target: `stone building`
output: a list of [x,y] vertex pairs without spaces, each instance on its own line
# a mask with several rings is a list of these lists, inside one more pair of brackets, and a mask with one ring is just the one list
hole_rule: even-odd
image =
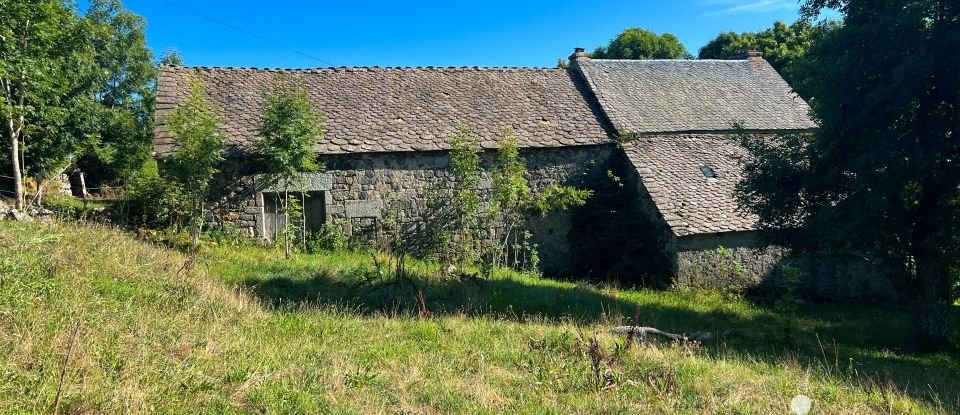
[[[588,188],[605,172],[605,165],[616,146],[601,110],[595,101],[586,99],[586,84],[574,74],[561,69],[515,68],[340,68],[297,70],[270,70],[231,68],[190,68],[163,66],[159,74],[155,152],[162,161],[176,151],[176,142],[164,125],[164,115],[173,110],[185,92],[187,77],[192,72],[203,78],[213,102],[221,109],[224,118],[225,152],[232,175],[249,178],[238,186],[241,204],[229,205],[217,215],[238,225],[252,236],[272,238],[275,209],[270,189],[256,186],[256,172],[243,168],[253,150],[259,114],[277,72],[301,77],[318,111],[324,113],[326,135],[316,148],[327,169],[310,175],[305,210],[308,228],[314,229],[325,221],[350,220],[354,230],[376,225],[385,201],[396,199],[406,202],[408,218],[418,216],[429,188],[447,175],[449,139],[464,124],[480,137],[482,147],[492,153],[505,128],[511,128],[518,136],[522,154],[527,159],[531,185],[535,189],[554,184],[570,184]],[[535,237],[549,271],[561,273],[567,268],[566,241],[569,213],[560,213],[537,222]]]
[[[698,284],[699,275],[714,272],[717,249],[722,246],[744,269],[753,286],[770,274],[783,257],[781,250],[759,247],[754,218],[739,210],[732,191],[740,177],[743,151],[733,135],[735,123],[747,132],[755,134],[808,131],[816,126],[809,116],[809,107],[757,52],[732,60],[592,60],[580,49],[575,50],[569,69],[539,68],[422,67],[418,68],[335,68],[285,70],[162,66],[158,81],[155,156],[162,161],[176,153],[176,140],[166,128],[164,118],[185,94],[188,74],[196,74],[204,80],[211,98],[224,114],[223,131],[230,175],[237,178],[232,202],[215,212],[219,221],[235,223],[253,237],[272,238],[275,208],[265,196],[276,190],[257,185],[257,172],[248,168],[260,113],[275,74],[282,73],[301,77],[317,110],[325,115],[326,136],[315,146],[327,170],[310,175],[306,212],[308,228],[339,219],[352,221],[355,227],[375,226],[386,200],[401,200],[414,218],[429,186],[447,176],[447,141],[462,124],[480,136],[482,147],[492,153],[505,127],[516,131],[534,189],[556,183],[595,189],[615,164],[624,164],[631,193],[623,197],[637,198],[640,214],[653,225],[659,255],[668,258],[670,272],[682,283]],[[531,226],[547,272],[562,274],[571,270],[570,211],[549,216]]]

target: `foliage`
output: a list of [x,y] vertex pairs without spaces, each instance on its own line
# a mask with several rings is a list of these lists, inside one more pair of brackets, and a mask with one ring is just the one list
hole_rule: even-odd
[[278,198],[281,198],[281,204],[282,208],[280,212],[284,217],[283,227],[280,231],[285,243],[285,255],[289,258],[292,247],[291,241],[298,241],[297,246],[301,249],[305,249],[306,243],[306,225],[305,221],[303,197],[307,197],[305,193],[301,193],[291,194],[284,192],[284,194],[277,194]]
[[497,162],[493,168],[491,185],[492,199],[487,214],[492,217],[490,221],[494,228],[488,238],[488,246],[482,261],[481,274],[488,276],[494,267],[508,264],[518,269],[534,270],[539,261],[536,250],[536,245],[531,242],[531,234],[522,229],[530,205],[540,201],[541,197],[533,198],[527,179],[528,170],[525,162],[519,151],[519,137],[511,130],[507,129],[498,143]]
[[305,248],[305,225],[303,219],[302,204],[288,193],[292,190],[299,190],[304,197],[304,173],[321,170],[323,166],[318,162],[314,146],[324,135],[323,116],[316,113],[301,80],[297,78],[291,79],[281,74],[275,77],[258,129],[259,139],[256,144],[257,150],[263,164],[263,171],[271,184],[279,186],[282,190],[279,213],[285,216],[283,229],[285,252],[289,258],[290,240],[301,239],[301,248]]
[[120,207],[123,211],[117,214],[122,224],[139,228],[144,227],[154,229],[182,224],[186,219],[181,215],[189,210],[184,197],[175,181],[167,180],[159,174],[157,162],[153,160],[149,160],[125,182],[126,199]]
[[493,167],[491,187],[492,197],[486,213],[490,218],[485,222],[493,229],[487,239],[487,246],[482,257],[483,274],[488,276],[491,269],[501,266],[507,266],[534,272],[540,263],[536,244],[532,242],[532,234],[523,228],[533,216],[544,216],[550,212],[561,211],[584,205],[591,195],[593,191],[555,184],[549,185],[538,192],[533,192],[528,182],[526,162],[519,152],[519,138],[511,129],[506,129],[498,142],[497,161]]
[[957,202],[960,185],[960,143],[955,139],[960,133],[960,76],[960,57],[947,51],[960,49],[960,7],[954,2],[932,0],[883,2],[809,0],[804,8],[811,14],[825,5],[839,6],[845,17],[844,24],[807,52],[815,76],[810,91],[817,98],[811,102],[822,126],[811,135],[790,134],[772,139],[744,136],[743,140],[753,160],[745,168],[746,181],[737,188],[740,204],[759,216],[761,227],[771,230],[774,239],[798,249],[839,249],[860,254],[883,265],[912,300],[915,321],[909,341],[919,348],[944,346],[949,336],[944,310],[953,302],[951,289],[958,277],[949,271],[960,254],[957,238],[960,213]]
[[311,233],[307,238],[306,247],[305,252],[311,253],[332,252],[337,252],[347,250],[353,247],[351,241],[349,232],[350,228],[350,223],[348,219],[343,218],[329,222],[323,224],[318,232]]
[[[406,236],[403,220],[403,207],[399,202],[394,200],[387,203],[381,211],[381,226],[377,233],[374,247],[376,251],[372,253],[373,262],[378,276],[382,279],[386,278],[397,284],[409,279],[407,267],[408,257],[413,251],[410,242]],[[418,293],[421,307],[425,310],[426,306],[423,301],[422,293]]]
[[264,163],[268,174],[276,175],[276,181],[291,180],[299,176],[304,172],[318,171],[324,167],[317,161],[314,145],[324,136],[324,125],[323,116],[316,113],[304,87],[302,79],[290,78],[282,74],[275,77],[271,91],[268,95],[258,129],[259,138],[256,148]]
[[7,155],[3,163],[16,178],[17,204],[23,204],[22,174],[28,174],[41,178],[54,173],[65,165],[72,154],[80,149],[95,127],[89,121],[89,112],[94,108],[89,99],[92,86],[91,77],[95,74],[94,47],[88,39],[90,28],[65,4],[59,0],[3,1],[0,5],[0,116],[5,138],[3,146]]
[[[5,126],[7,141],[2,145],[9,155],[16,140],[24,163],[21,169],[42,184],[45,179],[60,173],[70,163],[76,162],[85,172],[90,183],[96,183],[128,177],[150,156],[152,132],[153,94],[155,75],[151,52],[146,46],[143,19],[123,9],[118,0],[93,0],[85,14],[79,16],[70,2],[44,0],[29,2],[5,2],[0,9],[0,88],[4,93],[0,101],[0,118]],[[12,159],[6,157],[0,164],[12,167]],[[39,203],[41,193],[37,193],[35,202]]]
[[184,61],[178,49],[168,48],[160,60],[159,63],[163,65],[182,66],[184,65]]
[[[115,414],[259,412],[270,413],[629,413],[652,414],[699,413],[783,413],[792,397],[801,393],[813,398],[817,413],[841,414],[910,413],[957,413],[960,365],[955,356],[942,354],[909,356],[891,347],[910,318],[895,306],[822,304],[798,309],[796,343],[783,339],[780,314],[759,304],[705,292],[636,290],[553,280],[502,270],[480,284],[445,283],[434,276],[434,264],[412,260],[407,266],[435,316],[429,320],[417,319],[416,288],[364,280],[373,267],[368,252],[341,252],[278,258],[278,250],[251,245],[212,245],[194,258],[105,226],[0,222],[0,313],[4,330],[0,330],[0,411],[7,413],[68,413]],[[628,347],[608,329],[632,319],[637,308],[643,325],[678,331],[709,330],[717,336],[731,328],[740,333],[700,344],[649,341],[641,347]],[[79,328],[72,357],[64,363],[74,326]],[[61,407],[52,405],[63,369]],[[594,354],[585,340],[597,337]]]
[[607,46],[602,46],[595,49],[590,56],[596,59],[692,59],[691,55],[676,36],[670,33],[658,34],[645,29],[635,27],[626,29],[609,42]]
[[110,209],[114,207],[112,203],[98,200],[92,200],[84,201],[76,197],[64,195],[47,196],[44,203],[44,208],[53,212],[56,216],[57,220],[64,221],[81,220],[95,222],[109,220],[108,214]]
[[[5,109],[0,116],[6,127],[8,139],[4,146],[9,154],[12,143],[11,135],[19,137],[25,173],[33,176],[40,182],[59,173],[70,163],[76,163],[88,173],[87,177],[93,184],[130,175],[150,156],[153,127],[153,87],[156,76],[151,52],[146,46],[143,19],[123,9],[118,0],[94,0],[83,16],[78,16],[70,3],[58,1],[20,2],[5,3],[0,10],[0,49],[3,57],[0,61],[0,89],[7,92],[1,101]],[[12,164],[7,158],[2,164]]]
[[[465,126],[460,126],[457,133],[450,138],[449,168],[453,189],[450,207],[454,216],[446,218],[451,222],[445,225],[449,230],[449,241],[444,241],[452,250],[449,260],[463,267],[476,262],[481,254],[481,244],[486,230],[483,226],[488,219],[481,210],[481,190],[482,172],[481,168],[482,154],[478,137]],[[437,196],[445,198],[442,193]]]
[[788,265],[784,265],[780,271],[780,276],[782,280],[783,293],[776,301],[773,308],[783,317],[784,323],[783,327],[784,331],[784,338],[788,340],[794,339],[795,333],[798,331],[797,322],[799,310],[804,301],[799,291],[801,283],[803,279],[802,271],[798,268]]
[[768,61],[801,96],[810,99],[808,87],[810,70],[805,59],[807,52],[813,45],[840,28],[841,24],[833,19],[815,23],[805,20],[799,20],[789,25],[781,21],[775,22],[772,27],[758,32],[725,32],[718,35],[699,50],[698,59],[728,59],[747,50],[756,50],[763,53],[764,59]]
[[228,246],[237,247],[249,244],[251,240],[243,232],[236,224],[227,223],[209,230],[204,235],[206,239],[220,246]]
[[504,137],[498,142],[497,163],[492,172],[492,185],[494,202],[503,210],[516,210],[526,202],[530,196],[530,189],[526,179],[528,171],[525,161],[519,154],[519,137],[510,130],[504,131]]
[[222,160],[221,150],[223,145],[223,139],[219,131],[221,117],[218,110],[207,102],[207,93],[202,79],[198,76],[190,76],[188,94],[166,120],[168,127],[176,137],[177,145],[172,161],[171,172],[173,181],[187,202],[187,209],[185,213],[190,225],[194,246],[198,243],[204,220],[204,211],[207,201],[210,182],[218,171]]
[[536,198],[528,201],[528,208],[534,213],[542,216],[553,211],[561,211],[584,205],[592,194],[592,190],[581,189],[573,187],[551,184],[544,189]]
[[[434,257],[457,264],[462,268],[478,265],[481,273],[486,278],[497,267],[504,265],[533,270],[539,262],[535,243],[531,241],[532,235],[523,228],[533,216],[583,205],[593,192],[554,184],[534,193],[528,183],[526,162],[519,152],[519,136],[507,128],[498,140],[497,156],[489,170],[485,169],[478,137],[463,125],[451,139],[450,162],[451,194],[443,189],[435,189],[426,215],[426,223],[419,233],[433,241]],[[481,189],[485,174],[490,174],[490,189]]]
[[93,0],[83,17],[84,21],[90,28],[90,40],[95,51],[96,76],[93,80],[93,99],[98,105],[94,113],[97,123],[94,141],[79,154],[78,164],[87,174],[92,182],[101,183],[119,179],[128,179],[150,156],[152,150],[154,97],[154,89],[157,71],[152,53],[146,44],[145,33],[146,21],[141,17],[123,8],[119,0]]

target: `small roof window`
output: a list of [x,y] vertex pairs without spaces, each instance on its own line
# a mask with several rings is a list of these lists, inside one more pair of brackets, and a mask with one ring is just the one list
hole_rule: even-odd
[[707,165],[701,165],[700,168],[701,171],[706,178],[711,181],[717,180],[717,176],[715,170],[711,167]]

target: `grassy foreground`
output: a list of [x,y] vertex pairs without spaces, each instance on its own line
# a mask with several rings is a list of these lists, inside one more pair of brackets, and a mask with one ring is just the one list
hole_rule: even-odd
[[[427,264],[411,263],[432,318],[417,318],[416,288],[379,279],[369,254],[300,255],[288,263],[278,251],[255,247],[207,246],[195,262],[169,249],[139,241],[117,230],[85,225],[0,223],[0,413],[527,413],[789,413],[789,400],[801,392],[813,399],[813,414],[956,413],[960,408],[960,361],[953,355],[908,356],[895,350],[908,323],[905,314],[888,306],[802,305],[797,319],[789,319],[764,306],[711,293],[638,291],[554,281],[505,272],[484,283],[452,281],[433,276]],[[636,312],[641,324],[676,332],[711,331],[715,338],[698,345],[658,341],[628,346],[624,339],[608,333],[609,327],[632,322]]]

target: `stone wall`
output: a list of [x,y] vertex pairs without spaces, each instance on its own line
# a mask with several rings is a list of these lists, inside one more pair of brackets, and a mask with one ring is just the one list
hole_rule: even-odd
[[758,242],[754,232],[731,232],[719,234],[694,235],[677,238],[676,259],[676,284],[691,287],[706,287],[719,289],[730,292],[747,292],[761,286],[766,278],[774,274],[784,258],[785,250],[775,247],[757,248]]
[[628,165],[626,182],[638,200],[636,213],[650,223],[648,234],[635,236],[646,239],[657,248],[651,251],[645,261],[662,261],[665,265],[661,271],[675,285],[688,287],[717,289],[729,292],[770,295],[781,292],[783,287],[783,266],[796,267],[801,273],[800,292],[808,297],[822,299],[847,301],[854,300],[899,301],[901,297],[897,288],[881,270],[868,262],[849,255],[823,254],[796,255],[781,247],[764,245],[758,232],[735,232],[693,235],[678,237],[670,230],[636,173]]
[[[403,216],[410,221],[419,220],[428,196],[428,191],[438,183],[450,183],[448,153],[444,151],[431,152],[369,153],[320,157],[327,168],[321,173],[312,173],[306,190],[325,192],[326,222],[349,220],[353,229],[377,226],[384,205],[395,200],[404,208]],[[591,189],[604,175],[607,164],[616,147],[611,145],[523,149],[520,154],[526,159],[529,171],[528,178],[534,192],[553,184],[570,185]],[[222,208],[217,210],[215,221],[234,224],[251,237],[263,237],[264,206],[262,192],[274,190],[264,184],[263,178],[252,174],[242,174],[242,165],[227,169],[242,177],[236,181]],[[570,267],[569,245],[567,239],[570,217],[568,211],[537,219],[531,224],[534,242],[538,243],[542,262],[547,273],[562,273]],[[488,166],[496,157],[495,151],[486,151],[484,161]],[[486,173],[483,185],[490,186],[490,176]]]
[[677,266],[676,283],[681,286],[714,288],[730,292],[759,294],[766,295],[780,293],[783,289],[783,269],[787,266],[797,269],[800,273],[799,292],[809,298],[846,301],[875,301],[896,302],[901,300],[900,292],[890,278],[878,267],[856,256],[825,253],[813,254],[793,254],[786,248],[775,246],[761,246],[757,232],[737,232],[725,234],[695,235],[679,238],[676,259]]

